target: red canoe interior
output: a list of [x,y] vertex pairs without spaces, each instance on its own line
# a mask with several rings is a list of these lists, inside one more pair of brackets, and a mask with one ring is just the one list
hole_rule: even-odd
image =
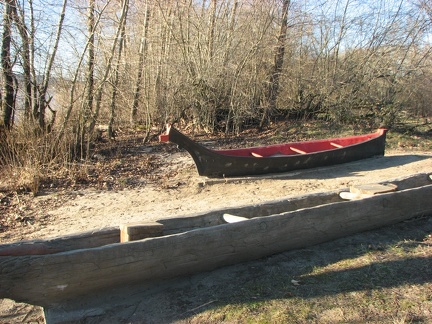
[[[238,149],[218,150],[213,150],[220,154],[232,156],[255,157],[259,158],[262,157],[272,157],[303,154],[339,149],[367,141],[378,137],[382,135],[386,132],[387,129],[381,128],[374,133],[356,136],[328,139],[280,144],[260,147],[255,147]],[[169,142],[169,127],[166,133],[159,136],[161,142]]]
[[255,147],[239,149],[221,150],[217,150],[216,152],[224,155],[237,156],[270,157],[304,154],[338,149],[364,142],[371,139],[381,136],[385,131],[385,129],[379,129],[377,132],[364,135],[330,139],[319,140],[303,142],[296,142],[283,144],[279,144],[262,147]]

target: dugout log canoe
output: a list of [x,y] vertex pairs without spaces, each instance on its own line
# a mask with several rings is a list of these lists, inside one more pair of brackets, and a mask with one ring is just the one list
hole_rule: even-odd
[[180,132],[171,125],[167,125],[166,132],[158,137],[161,142],[171,142],[186,150],[193,158],[199,175],[211,178],[257,175],[287,172],[295,170],[334,165],[384,155],[387,129],[381,128],[373,133],[355,136],[318,140],[271,145],[267,146],[224,150],[212,150],[201,145]]
[[[418,174],[407,178],[390,181],[398,190],[355,200],[342,200],[337,191],[293,197],[259,204],[210,211],[206,213],[160,220],[155,223],[131,224],[73,235],[44,240],[27,241],[0,245],[0,297],[51,308],[82,296],[89,296],[110,288],[137,283],[143,286],[167,279],[215,269],[219,267],[259,258],[285,251],[309,246],[352,234],[399,222],[420,215],[430,215],[432,211],[432,183],[428,174]],[[238,222],[227,223],[223,216],[232,215],[246,219]]]

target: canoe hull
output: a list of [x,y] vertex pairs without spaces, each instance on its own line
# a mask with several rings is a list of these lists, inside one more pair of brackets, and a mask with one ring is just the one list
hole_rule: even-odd
[[428,184],[391,193],[378,195],[362,200],[330,202],[322,205],[255,218],[237,223],[223,224],[132,242],[111,244],[96,248],[73,250],[53,254],[16,256],[0,256],[0,296],[47,307],[58,305],[68,300],[91,294],[109,288],[134,283],[142,285],[151,284],[162,280],[191,274],[254,259],[289,250],[309,246],[356,233],[399,222],[420,215],[432,214],[432,185]]
[[195,162],[199,175],[212,178],[229,177],[266,174],[287,172],[296,170],[313,168],[339,164],[355,161],[372,157],[384,155],[386,136],[386,129],[379,129],[375,134],[371,134],[370,138],[357,144],[310,153],[281,156],[263,157],[230,155],[225,150],[223,154],[217,151],[208,149],[192,140],[171,126],[168,129],[168,134],[160,136],[162,141],[169,141],[178,144],[179,148],[182,148],[189,152]]

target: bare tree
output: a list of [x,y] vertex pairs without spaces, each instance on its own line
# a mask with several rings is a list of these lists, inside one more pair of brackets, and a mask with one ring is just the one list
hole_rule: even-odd
[[[144,21],[142,29],[142,34],[140,38],[140,43],[138,56],[138,60],[137,75],[134,90],[132,107],[131,111],[130,122],[133,127],[136,123],[137,119],[138,109],[142,89],[143,85],[143,71],[145,63],[147,52],[147,41],[149,25],[150,13],[150,9],[148,5],[148,1],[146,0],[144,10],[145,14],[144,17]],[[149,133],[150,127],[150,116],[147,112],[146,116],[147,132],[146,139]]]
[[158,4],[159,8],[159,18],[161,21],[159,28],[159,36],[160,34],[159,46],[154,53],[155,57],[154,59],[156,64],[154,77],[154,85],[153,89],[154,97],[154,109],[158,114],[161,119],[162,117],[165,123],[172,118],[171,112],[167,104],[168,93],[167,92],[168,71],[167,62],[168,61],[171,48],[171,40],[173,36],[173,28],[175,19],[173,7],[175,4],[170,4],[168,3],[165,5]]
[[[235,1],[232,8],[230,15],[230,22],[228,27],[227,36],[227,42],[224,53],[222,67],[223,65],[224,70],[228,70],[228,65],[229,57],[232,45],[235,26],[235,22],[239,5],[239,1]],[[233,102],[231,99],[228,109],[228,114],[226,118],[225,133],[226,134],[230,133],[229,132],[233,117]],[[232,87],[235,88],[234,84]],[[233,98],[232,94],[230,97]]]
[[[264,1],[212,0],[198,2],[189,0],[142,2],[143,21],[139,31],[133,27],[138,24],[123,24],[118,4],[126,2],[87,0],[87,29],[84,53],[82,37],[77,35],[77,62],[68,77],[63,80],[69,95],[68,103],[59,110],[64,118],[59,130],[60,135],[68,127],[81,136],[80,142],[86,144],[91,140],[94,126],[99,121],[108,122],[111,129],[114,122],[134,125],[142,115],[148,131],[152,123],[162,124],[166,120],[183,120],[208,131],[220,130],[237,132],[247,123],[264,127],[276,112],[291,117],[327,118],[335,121],[348,122],[372,105],[390,106],[407,105],[410,99],[402,100],[404,87],[421,74],[428,75],[426,65],[431,54],[419,42],[426,27],[422,19],[427,16],[428,1],[418,0],[418,13],[422,7],[423,17],[407,12],[408,4],[404,1],[390,2],[383,0],[361,2],[362,10],[355,9],[360,2],[349,0],[325,1],[318,7],[315,1],[268,0]],[[60,29],[74,36],[62,22],[66,1],[62,1],[63,8],[48,56],[40,52],[32,12],[32,1],[28,0],[25,8],[22,1],[11,13],[12,32],[18,31],[9,48],[25,78],[16,90],[10,82],[13,95],[25,93],[25,100],[18,100],[19,108],[31,113],[43,129],[47,129],[49,110],[52,102],[58,103],[50,81],[59,61],[53,62],[57,51]],[[44,72],[35,71],[34,55],[41,55],[36,61],[46,61]],[[122,115],[120,101],[132,108]],[[7,91],[2,90],[2,108],[6,101]],[[6,82],[7,69],[3,69],[3,88]],[[132,6],[126,20],[134,19]],[[67,6],[69,11],[74,9],[73,2]],[[19,1],[9,0],[2,8],[11,3]],[[124,39],[131,43],[126,49]],[[3,31],[9,24],[3,23]],[[136,78],[128,78],[132,73]]]
[[125,31],[126,19],[128,12],[129,4],[129,0],[122,0],[122,17],[120,18],[121,22],[121,28],[119,36],[119,43],[117,56],[117,60],[114,65],[113,70],[113,76],[111,84],[112,84],[112,92],[110,106],[110,116],[108,126],[108,136],[111,140],[115,137],[113,127],[115,118],[116,110],[116,100],[118,91],[119,79],[119,67],[123,51],[123,47],[125,42]]
[[[32,48],[31,44],[33,43],[33,35],[32,31],[29,31],[26,24],[25,19],[24,13],[22,9],[15,0],[13,5],[11,6],[12,10],[11,15],[14,22],[19,32],[21,39],[22,44],[19,52],[22,58],[22,64],[24,84],[24,105],[25,117],[28,118],[31,116],[31,110],[34,97],[33,92],[34,94],[35,88],[31,85],[35,83],[36,79],[32,78],[32,70],[34,73],[34,67],[32,59],[35,53],[31,53]],[[32,1],[30,1],[29,4],[31,13],[33,12]]]
[[12,127],[13,121],[12,117],[14,108],[14,85],[11,55],[11,31],[13,6],[15,6],[14,0],[8,0],[4,3],[3,26],[2,43],[1,62],[2,62],[3,78],[2,112],[2,122],[4,127],[8,128]]
[[123,1],[121,11],[117,28],[116,33],[109,52],[106,67],[101,79],[96,89],[95,90],[96,94],[94,99],[95,101],[95,108],[89,121],[87,129],[88,139],[88,146],[90,143],[90,138],[92,137],[97,121],[99,117],[100,110],[102,103],[102,98],[104,90],[104,87],[109,76],[112,71],[112,65],[116,54],[116,50],[121,38],[121,34],[123,30],[123,27],[126,22],[126,19],[128,7],[128,1]]
[[90,117],[93,110],[94,83],[95,63],[95,30],[96,26],[95,21],[95,0],[89,0],[87,19],[88,46],[87,53],[88,61],[87,59],[86,80],[86,88],[84,102],[83,101],[84,109],[84,120],[86,120]]
[[[49,108],[49,104],[52,98],[48,97],[48,87],[50,83],[52,70],[55,58],[56,58],[58,48],[60,39],[63,29],[63,23],[65,18],[65,14],[67,6],[67,0],[63,0],[59,20],[57,25],[57,29],[54,38],[54,42],[53,46],[52,51],[48,57],[47,66],[44,73],[42,83],[38,88],[37,105],[36,105],[33,113],[39,122],[39,126],[41,130],[46,130],[46,109]],[[50,124],[54,123],[55,114],[52,110],[53,118]]]
[[268,85],[268,89],[264,99],[264,110],[259,127],[261,130],[267,121],[269,116],[276,108],[276,104],[279,91],[280,73],[281,75],[284,60],[285,48],[285,44],[287,35],[288,23],[288,12],[291,0],[283,0],[282,5],[282,12],[280,32],[277,40],[277,44],[275,50],[273,67],[269,78]]
[[[68,102],[63,114],[63,119],[57,132],[57,138],[55,142],[59,143],[64,137],[69,124],[74,131],[75,141],[74,146],[74,156],[79,155],[84,159],[87,150],[86,145],[87,129],[86,125],[93,116],[95,89],[95,84],[94,79],[96,59],[95,54],[96,40],[95,42],[96,31],[108,6],[110,1],[105,2],[102,6],[96,9],[94,0],[89,0],[89,4],[87,8],[87,41],[80,56],[68,88],[69,96]],[[80,101],[81,96],[78,90],[80,89],[80,80],[82,67],[86,57],[87,57],[85,84],[85,92],[81,102]],[[81,109],[77,113],[78,117],[75,121],[75,123],[71,123],[71,117],[73,114],[73,110],[76,105],[80,105]]]
[[215,39],[216,19],[217,0],[212,0],[211,2],[211,6],[209,18],[209,22],[208,43],[208,57],[209,61],[212,61],[214,53]]

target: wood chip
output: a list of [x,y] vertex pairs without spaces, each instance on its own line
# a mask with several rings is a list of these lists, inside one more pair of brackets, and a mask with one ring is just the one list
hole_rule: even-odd
[[390,192],[397,190],[397,186],[393,184],[367,184],[363,185],[359,185],[351,186],[350,188],[350,192],[352,193],[367,194],[374,194]]
[[347,200],[357,200],[372,197],[373,195],[373,194],[351,193],[353,192],[340,192],[339,195],[342,199]]
[[223,214],[223,219],[228,223],[233,223],[242,221],[249,220],[249,219],[245,217],[237,216],[229,214]]

